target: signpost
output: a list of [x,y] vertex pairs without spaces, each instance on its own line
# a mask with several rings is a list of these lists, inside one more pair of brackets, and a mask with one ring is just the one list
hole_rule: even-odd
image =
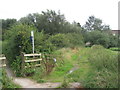
[[32,42],[33,54],[34,52],[34,32],[32,30],[31,33]]

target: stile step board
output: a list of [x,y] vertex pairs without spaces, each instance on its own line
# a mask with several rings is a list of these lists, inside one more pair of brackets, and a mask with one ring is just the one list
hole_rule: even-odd
[[25,60],[25,62],[30,62],[41,61],[43,59],[37,59],[33,60]]
[[6,57],[0,57],[0,60],[6,59]]
[[3,67],[6,67],[6,64],[4,64]]
[[0,69],[2,67],[6,67],[6,64],[2,64],[4,65],[0,65]]
[[36,67],[41,66],[41,64],[37,64],[33,66],[25,66],[25,68]]
[[41,56],[41,54],[24,54],[24,56]]

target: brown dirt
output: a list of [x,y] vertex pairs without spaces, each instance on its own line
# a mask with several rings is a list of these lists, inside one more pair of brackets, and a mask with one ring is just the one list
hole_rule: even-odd
[[[56,88],[60,86],[62,84],[60,82],[52,83],[53,82],[42,83],[38,83],[33,80],[26,78],[21,78],[15,77],[11,69],[10,69],[7,65],[6,70],[7,75],[10,79],[11,77],[14,83],[19,85],[23,88]],[[70,83],[70,88],[76,88],[80,86],[79,83]]]

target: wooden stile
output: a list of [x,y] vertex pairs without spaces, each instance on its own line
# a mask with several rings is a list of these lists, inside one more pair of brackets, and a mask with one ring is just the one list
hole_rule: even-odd
[[[41,57],[41,53],[39,54],[26,54],[22,52],[21,51],[22,63],[21,67],[21,71],[23,74],[23,70],[26,68],[33,67],[37,67],[41,65],[42,64],[38,64],[27,66],[25,66],[25,63],[28,63],[39,62],[43,59]],[[28,57],[30,57],[33,56],[33,59],[27,60]],[[37,56],[38,57],[39,55],[39,58],[36,59],[35,57]]]
[[6,67],[6,58],[4,54],[1,54],[0,57],[0,67]]

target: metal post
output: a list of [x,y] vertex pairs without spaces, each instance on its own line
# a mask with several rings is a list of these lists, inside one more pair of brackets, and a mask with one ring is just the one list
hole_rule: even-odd
[[32,43],[33,48],[32,46],[33,49],[33,54],[34,52],[34,33],[35,32],[31,31]]

